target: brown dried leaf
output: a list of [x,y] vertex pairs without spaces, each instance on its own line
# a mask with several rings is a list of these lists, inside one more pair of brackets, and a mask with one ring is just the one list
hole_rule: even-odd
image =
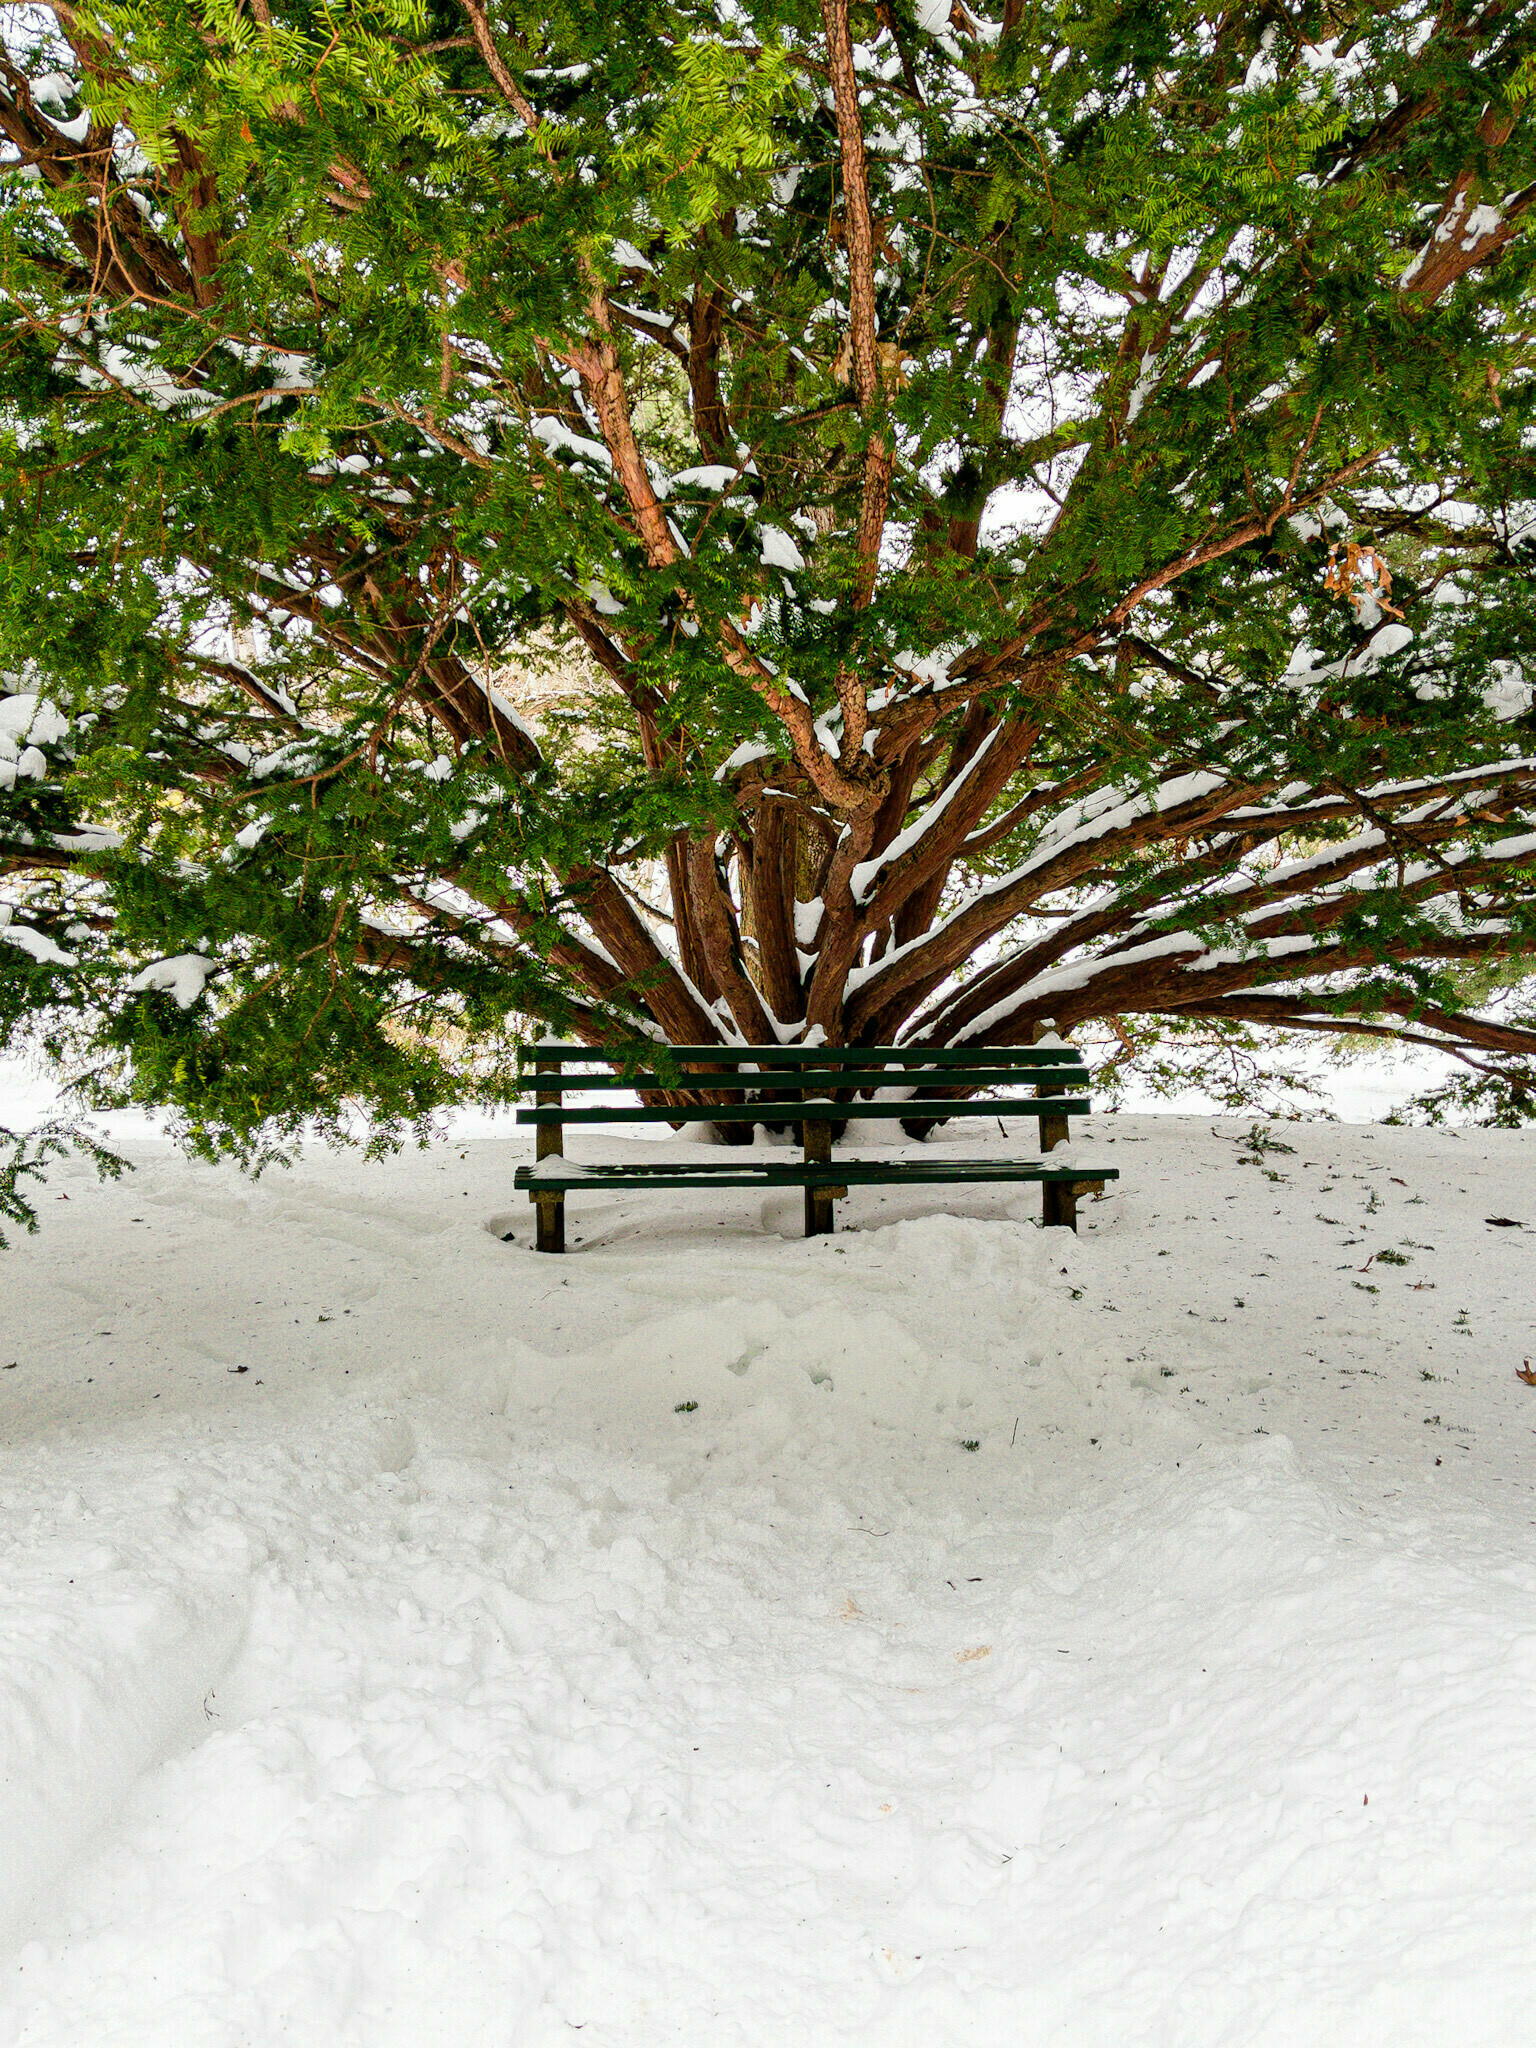
[[1324,580],[1325,591],[1350,603],[1358,617],[1367,596],[1374,597],[1382,612],[1401,620],[1403,613],[1387,601],[1392,587],[1392,577],[1387,564],[1372,546],[1349,541],[1343,544],[1343,554],[1340,558],[1340,542],[1331,545]]

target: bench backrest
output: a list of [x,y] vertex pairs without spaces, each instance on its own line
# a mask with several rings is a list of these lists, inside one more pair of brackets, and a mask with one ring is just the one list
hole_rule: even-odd
[[835,1099],[890,1086],[910,1087],[928,1096],[1018,1084],[1068,1094],[1088,1087],[1089,1074],[1080,1052],[1063,1044],[980,1048],[749,1046],[662,1046],[653,1041],[639,1041],[599,1050],[579,1045],[538,1043],[518,1047],[518,1079],[522,1090],[628,1092],[665,1097],[668,1105],[707,1108],[759,1099]]

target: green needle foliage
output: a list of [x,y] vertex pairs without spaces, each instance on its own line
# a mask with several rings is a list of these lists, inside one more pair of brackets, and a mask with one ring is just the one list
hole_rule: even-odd
[[1053,1],[984,17],[961,0],[624,0],[599,8],[487,0],[93,0],[6,11],[0,67],[0,874],[0,1031],[45,1039],[93,1101],[168,1105],[201,1151],[261,1159],[309,1123],[386,1142],[451,1103],[511,1093],[506,1045],[528,1022],[599,1045],[645,1030],[667,1041],[1019,1042],[1054,1021],[1155,1059],[1169,1042],[1214,1048],[1236,1074],[1276,1030],[1408,1034],[1454,1050],[1508,1101],[1536,1046],[1511,981],[1536,948],[1531,572],[1536,536],[1534,17],[1508,5]]
[[[90,1128],[72,1119],[51,1119],[28,1133],[18,1133],[0,1125],[0,1220],[34,1234],[37,1228],[37,1211],[23,1182],[43,1180],[50,1162],[69,1155],[84,1155],[96,1169],[99,1178],[116,1180],[132,1165],[101,1143]],[[9,1241],[0,1227],[0,1251],[9,1248]]]

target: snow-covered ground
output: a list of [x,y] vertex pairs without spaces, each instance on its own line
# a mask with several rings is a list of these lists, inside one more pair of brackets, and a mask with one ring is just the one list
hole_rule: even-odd
[[856,1193],[835,1239],[801,1240],[798,1195],[578,1196],[563,1261],[530,1252],[531,1209],[509,1191],[520,1139],[461,1140],[379,1166],[320,1152],[255,1184],[135,1141],[136,1172],[114,1188],[66,1165],[42,1192],[43,1229],[0,1262],[0,2043],[6,2048],[551,2048],[577,2037],[603,2048],[943,2048],[1061,2042],[1071,2048],[1524,2044],[1536,1991],[1536,1397],[1516,1370],[1536,1354],[1533,1136],[1296,1123],[1264,1127],[1295,1150],[1251,1156],[1242,1120],[1118,1116],[1089,1140],[1124,1176],[1073,1237],[1037,1228],[1038,1189]]

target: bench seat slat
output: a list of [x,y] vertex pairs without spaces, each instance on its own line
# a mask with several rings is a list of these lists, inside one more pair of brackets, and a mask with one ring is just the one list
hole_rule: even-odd
[[1040,1159],[927,1161],[903,1159],[889,1163],[840,1159],[826,1166],[792,1162],[709,1162],[656,1166],[637,1164],[583,1166],[575,1161],[562,1173],[526,1167],[515,1169],[514,1187],[529,1192],[578,1192],[584,1188],[787,1187],[859,1185],[949,1184],[978,1181],[1076,1181],[1118,1179],[1118,1167],[1075,1163],[1056,1166],[1047,1155]]
[[515,1119],[518,1125],[711,1122],[831,1122],[967,1116],[1087,1116],[1091,1107],[1089,1099],[1055,1095],[1035,1100],[977,1101],[973,1099],[921,1098],[892,1102],[839,1103],[831,1101],[707,1105],[681,1108],[674,1105],[596,1105],[571,1108],[560,1104],[518,1108]]

